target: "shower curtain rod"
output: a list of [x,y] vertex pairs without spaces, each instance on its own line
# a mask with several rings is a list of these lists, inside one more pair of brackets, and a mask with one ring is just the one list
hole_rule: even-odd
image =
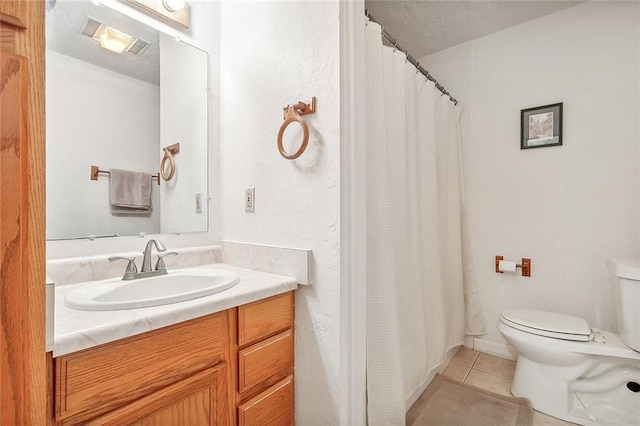
[[436,88],[443,94],[449,97],[452,102],[457,105],[458,101],[440,84],[437,81],[428,71],[421,66],[419,62],[404,49],[398,44],[398,40],[393,38],[384,28],[381,24],[374,19],[369,13],[367,9],[364,14],[369,20],[380,25],[382,29],[382,36],[392,45],[395,50],[399,50],[406,55],[406,60],[411,63],[414,67],[430,81],[434,83]]

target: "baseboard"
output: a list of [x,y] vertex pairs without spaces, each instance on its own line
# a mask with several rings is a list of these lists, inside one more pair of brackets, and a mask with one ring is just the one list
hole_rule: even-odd
[[473,349],[477,351],[504,358],[514,360],[517,358],[517,353],[514,348],[508,345],[503,343],[499,343],[475,337],[474,336],[473,343]]
[[463,346],[468,348],[473,349],[474,344],[474,340],[475,336],[469,335],[465,335],[464,338],[463,342]]

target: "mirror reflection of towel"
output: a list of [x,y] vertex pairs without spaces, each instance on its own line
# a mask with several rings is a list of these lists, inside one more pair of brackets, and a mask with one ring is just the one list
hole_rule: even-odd
[[146,173],[115,169],[110,169],[109,189],[111,212],[115,214],[145,215],[151,213],[151,174]]

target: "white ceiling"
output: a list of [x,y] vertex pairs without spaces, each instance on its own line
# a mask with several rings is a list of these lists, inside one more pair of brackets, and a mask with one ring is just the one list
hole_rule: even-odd
[[398,40],[399,45],[417,59],[459,44],[468,41],[574,6],[583,1],[557,0],[541,0],[537,1],[523,0],[497,1],[421,0],[366,0],[365,6],[374,20],[381,24],[390,35]]
[[[372,17],[384,27],[414,58],[419,59],[427,55],[501,30],[576,5],[582,1],[564,0],[500,0],[366,0],[366,7]],[[47,48],[154,84],[159,84],[158,36],[156,31],[105,7],[96,6],[91,1],[59,1],[46,16]],[[99,48],[96,42],[79,33],[88,16],[116,27],[121,30],[151,43],[139,58],[130,54],[117,55]]]
[[[159,60],[158,31],[135,20],[104,6],[98,6],[89,1],[58,1],[52,9],[46,13],[46,48],[71,57],[141,80],[154,84],[159,86]],[[139,56],[126,52],[117,54],[101,48],[97,42],[80,33],[89,17],[113,27],[123,32],[148,42],[149,46]]]

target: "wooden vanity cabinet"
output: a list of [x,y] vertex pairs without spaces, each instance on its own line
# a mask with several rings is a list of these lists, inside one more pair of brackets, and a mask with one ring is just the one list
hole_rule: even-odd
[[238,307],[238,424],[242,426],[265,425],[294,425],[294,291]]
[[227,425],[294,425],[294,370],[294,291],[256,302],[70,354],[53,359],[54,405],[52,419],[56,425],[170,425],[174,426]]
[[55,359],[55,422],[60,425],[87,424],[140,424],[227,425],[233,423],[233,406],[229,397],[232,374],[231,367],[233,342],[229,333],[230,323],[234,320],[232,311],[225,311],[60,357]]

